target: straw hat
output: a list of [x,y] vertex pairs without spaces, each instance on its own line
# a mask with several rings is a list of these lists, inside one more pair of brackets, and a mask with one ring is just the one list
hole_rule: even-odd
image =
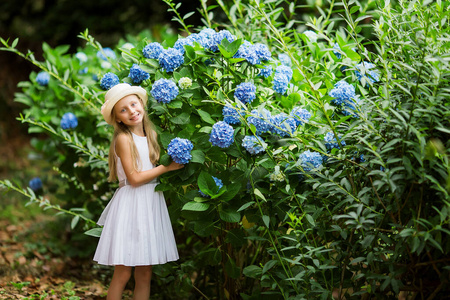
[[126,96],[136,94],[142,101],[144,106],[146,105],[148,98],[147,92],[144,88],[137,86],[132,86],[127,83],[119,83],[111,88],[105,95],[105,101],[101,108],[101,112],[105,120],[108,124],[112,125],[112,118],[111,113],[116,103]]

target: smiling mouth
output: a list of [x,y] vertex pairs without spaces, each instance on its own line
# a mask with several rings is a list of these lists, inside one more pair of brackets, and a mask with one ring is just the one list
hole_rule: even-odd
[[137,120],[140,115],[139,113],[137,114],[131,118],[129,119],[132,121],[133,121]]

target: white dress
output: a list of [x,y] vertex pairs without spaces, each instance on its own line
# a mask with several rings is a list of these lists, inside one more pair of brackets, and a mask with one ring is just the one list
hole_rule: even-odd
[[[103,265],[119,265],[132,266],[155,265],[177,260],[179,258],[170,219],[164,197],[162,192],[154,190],[157,184],[157,180],[135,187],[128,184],[120,158],[116,155],[117,174],[120,186],[106,207],[97,223],[104,226],[100,238],[93,260]],[[147,138],[132,134],[142,163],[142,171],[154,168],[149,158]]]

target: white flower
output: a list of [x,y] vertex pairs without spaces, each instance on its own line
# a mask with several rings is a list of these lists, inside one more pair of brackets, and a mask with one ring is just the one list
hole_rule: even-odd
[[112,67],[110,66],[112,66],[110,62],[106,61],[102,61],[101,63],[101,67],[105,69],[108,69]]
[[190,78],[186,77],[182,77],[178,82],[179,87],[182,89],[186,89],[191,87],[192,85],[192,80]]
[[308,30],[306,31],[304,31],[303,34],[304,34],[308,37],[309,41],[313,43],[316,42],[317,42],[318,36],[314,31]]

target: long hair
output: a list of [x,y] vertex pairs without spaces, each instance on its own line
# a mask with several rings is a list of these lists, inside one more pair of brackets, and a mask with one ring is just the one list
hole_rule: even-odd
[[[117,167],[115,151],[115,147],[117,136],[124,133],[128,137],[130,146],[132,159],[133,163],[133,167],[135,171],[140,171],[142,167],[138,151],[133,139],[132,134],[127,125],[120,123],[116,122],[116,117],[112,110],[111,112],[112,116],[112,121],[114,129],[114,132],[109,151],[109,156],[108,160],[109,166],[109,172],[108,181],[115,181],[117,178]],[[136,95],[139,99],[141,103],[144,108],[144,114],[142,123],[144,132],[146,134],[149,151],[149,158],[154,166],[159,160],[160,154],[160,148],[157,139],[157,134],[155,130],[153,124],[148,117],[146,112],[146,108],[143,104],[142,100]]]

